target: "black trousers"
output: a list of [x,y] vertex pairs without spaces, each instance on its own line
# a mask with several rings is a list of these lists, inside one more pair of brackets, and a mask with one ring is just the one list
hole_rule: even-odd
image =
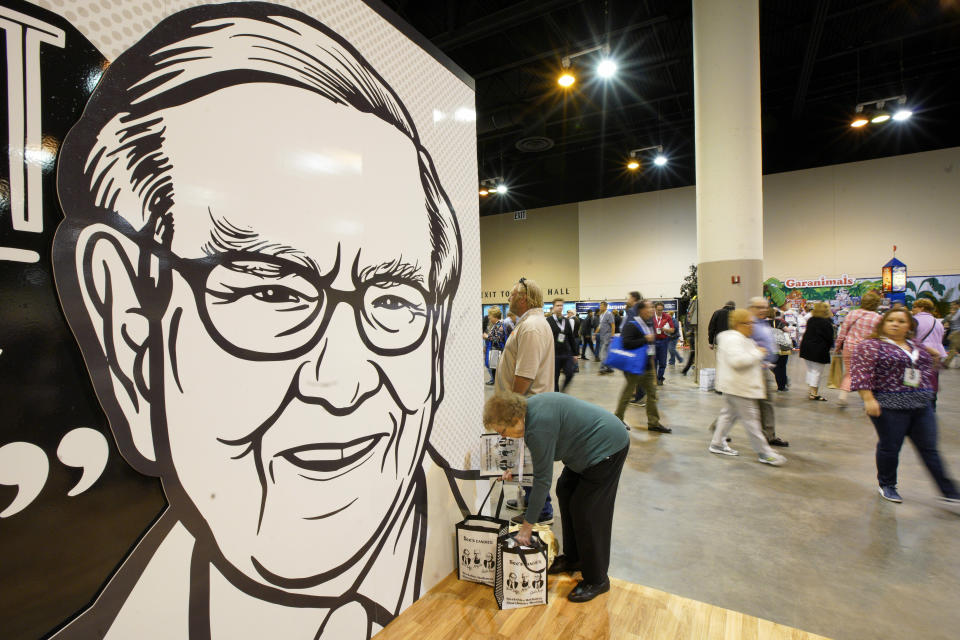
[[573,562],[580,561],[584,581],[589,584],[601,584],[608,580],[607,572],[609,568],[612,524],[616,494],[622,469],[629,450],[629,446],[578,474],[565,466],[557,482],[556,491],[562,521],[563,553]]
[[[555,391],[565,391],[575,374],[575,364],[573,355],[557,355],[555,358]],[[561,371],[565,374],[563,386],[561,389],[559,382]]]
[[789,355],[779,355],[774,367],[773,372],[777,385],[778,391],[786,391],[788,383],[787,370],[787,363]]
[[689,355],[685,366],[682,372],[683,375],[686,375],[689,370],[693,365],[695,360],[695,354],[696,336],[695,331],[691,330],[688,334],[688,338],[687,339],[691,347]]

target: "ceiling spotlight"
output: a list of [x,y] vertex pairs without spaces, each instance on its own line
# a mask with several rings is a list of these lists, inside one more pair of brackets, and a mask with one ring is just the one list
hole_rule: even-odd
[[479,190],[479,195],[482,196],[487,196],[489,193],[490,192],[486,189],[484,188]]
[[610,78],[617,72],[617,66],[616,62],[609,58],[603,58],[597,66],[597,72],[600,77],[605,78]]
[[667,158],[663,153],[663,149],[662,145],[654,145],[635,149],[629,151],[629,156],[630,160],[628,161],[627,168],[631,170],[637,170],[640,166],[639,158],[641,153],[651,151],[656,151],[657,155],[654,157],[653,161],[656,166],[664,166],[667,162]]
[[567,88],[571,86],[575,83],[575,77],[569,72],[564,72],[558,79],[558,84],[562,87]]
[[504,184],[498,184],[496,188],[496,192],[501,195],[507,193],[508,189],[506,185]]
[[[855,108],[856,115],[851,123],[851,127],[858,128],[862,127],[869,123],[879,124],[888,121],[892,118],[897,121],[902,121],[907,119],[912,115],[912,111],[906,107],[907,98],[905,94],[881,99],[858,103]],[[890,109],[884,108],[886,104],[895,102],[897,106],[895,113],[891,116]],[[871,107],[865,114],[865,107]]]

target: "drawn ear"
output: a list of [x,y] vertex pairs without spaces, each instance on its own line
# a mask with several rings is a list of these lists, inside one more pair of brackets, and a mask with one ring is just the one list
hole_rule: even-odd
[[138,295],[136,266],[140,249],[128,237],[105,225],[91,225],[79,233],[76,246],[77,277],[82,300],[95,340],[93,344],[87,344],[78,336],[98,394],[117,410],[108,412],[113,430],[122,454],[138,470],[148,473],[156,461],[150,417],[150,406],[148,349],[149,323]]
[[442,400],[444,393],[444,385],[443,370],[445,346],[448,335],[449,324],[450,320],[450,307],[451,301],[449,299],[438,307],[437,319],[434,324],[433,331],[434,355],[434,402],[438,403]]

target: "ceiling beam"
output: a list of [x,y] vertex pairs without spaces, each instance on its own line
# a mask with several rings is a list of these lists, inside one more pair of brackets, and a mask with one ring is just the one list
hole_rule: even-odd
[[[614,113],[626,111],[638,107],[652,105],[662,102],[676,100],[690,95],[689,92],[678,92],[653,98],[646,98],[623,104],[615,108],[601,109],[569,116],[564,118],[546,121],[543,126],[552,126],[561,125],[574,120],[581,120],[593,117],[604,116]],[[508,135],[512,135],[522,125],[522,121],[507,126],[498,128],[495,133],[487,135],[478,135],[478,141],[487,141]],[[665,122],[665,126],[669,127],[669,122]],[[500,113],[500,109],[492,113]],[[478,119],[482,116],[478,112]],[[516,120],[516,116],[511,116]]]
[[855,54],[859,52],[901,41],[918,37],[941,30],[960,26],[960,19],[947,22],[943,22],[930,27],[871,42],[865,43],[857,47],[853,47],[840,52],[825,56],[818,59],[817,62],[823,62]]
[[802,113],[805,100],[817,55],[827,16],[830,0],[818,0],[815,8],[809,36],[793,105],[792,116],[794,120],[799,119]]
[[514,5],[492,13],[482,18],[470,22],[459,29],[446,32],[430,38],[435,45],[446,52],[486,38],[501,33],[504,29],[520,25],[554,11],[582,2],[583,0],[525,0]]

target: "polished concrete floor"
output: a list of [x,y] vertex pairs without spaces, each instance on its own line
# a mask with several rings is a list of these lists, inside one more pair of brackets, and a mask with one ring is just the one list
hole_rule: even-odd
[[[960,511],[941,507],[936,489],[909,443],[901,454],[899,485],[903,504],[889,503],[878,497],[874,459],[875,434],[857,399],[845,410],[835,404],[836,391],[827,391],[830,402],[807,401],[801,361],[794,354],[788,366],[793,387],[776,398],[777,434],[790,442],[787,466],[775,468],[757,463],[739,424],[731,433],[739,458],[708,454],[709,425],[721,407],[721,396],[697,390],[692,379],[670,368],[659,400],[663,422],[675,430],[669,436],[646,432],[644,408],[628,407],[626,421],[641,428],[632,432],[632,446],[621,479],[615,515],[611,567],[612,576],[840,640],[917,638],[946,640],[960,637]],[[941,453],[954,477],[960,474],[960,370],[943,371],[938,407]],[[586,362],[567,391],[613,411],[622,383],[620,374],[599,376],[597,363]]]

